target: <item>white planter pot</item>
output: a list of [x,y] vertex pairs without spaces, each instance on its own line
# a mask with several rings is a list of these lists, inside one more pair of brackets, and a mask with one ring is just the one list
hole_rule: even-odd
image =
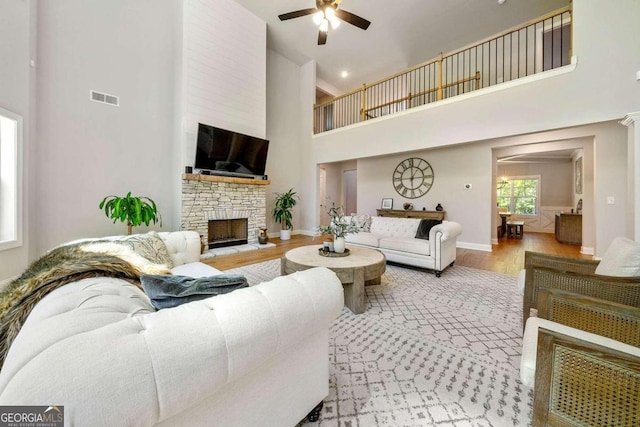
[[280,230],[280,239],[283,240],[290,240],[291,238],[291,230],[289,229],[285,230]]
[[345,249],[345,238],[343,237],[335,237],[334,242],[334,252],[339,253],[344,253]]

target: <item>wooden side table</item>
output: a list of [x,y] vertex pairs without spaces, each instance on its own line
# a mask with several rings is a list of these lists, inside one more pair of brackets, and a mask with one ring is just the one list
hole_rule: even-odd
[[360,314],[366,311],[364,286],[379,284],[382,275],[386,269],[386,257],[380,251],[353,246],[349,246],[350,255],[342,257],[325,257],[318,254],[319,245],[310,245],[296,248],[287,252],[281,259],[281,274],[285,275],[315,267],[326,267],[335,272],[343,285],[345,305],[355,314]]

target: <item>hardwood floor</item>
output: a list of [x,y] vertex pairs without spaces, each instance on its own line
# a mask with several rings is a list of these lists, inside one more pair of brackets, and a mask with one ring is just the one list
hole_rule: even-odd
[[[592,259],[591,255],[584,255],[580,253],[580,246],[564,244],[557,242],[553,234],[543,233],[525,233],[522,239],[511,239],[501,238],[498,245],[492,245],[492,252],[489,252],[458,248],[456,265],[492,271],[515,276],[522,269],[524,262],[524,252],[528,250],[577,258]],[[206,263],[220,270],[226,270],[274,259],[279,259],[289,250],[299,246],[316,244],[320,245],[320,239],[302,235],[293,235],[290,241],[282,241],[278,238],[272,238],[268,241],[277,245],[273,248],[263,249],[231,255],[222,256],[205,260]]]

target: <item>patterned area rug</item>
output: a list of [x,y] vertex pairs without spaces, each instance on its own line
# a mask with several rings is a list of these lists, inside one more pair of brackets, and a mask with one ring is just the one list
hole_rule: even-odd
[[[355,315],[345,307],[330,329],[330,395],[325,399],[321,419],[316,423],[301,423],[305,426],[334,426],[357,427],[382,426],[530,426],[532,406],[532,390],[519,382],[519,367],[522,327],[521,317],[522,297],[517,290],[515,277],[458,266],[447,269],[439,279],[429,272],[388,265],[381,284],[366,288],[367,308],[366,313]],[[234,270],[244,274],[251,285],[280,275],[279,259]]]

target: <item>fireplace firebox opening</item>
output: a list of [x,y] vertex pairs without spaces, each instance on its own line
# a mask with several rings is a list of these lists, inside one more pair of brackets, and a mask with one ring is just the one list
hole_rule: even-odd
[[241,218],[237,219],[224,219],[208,220],[208,248],[210,249],[244,244],[248,243],[248,218]]

